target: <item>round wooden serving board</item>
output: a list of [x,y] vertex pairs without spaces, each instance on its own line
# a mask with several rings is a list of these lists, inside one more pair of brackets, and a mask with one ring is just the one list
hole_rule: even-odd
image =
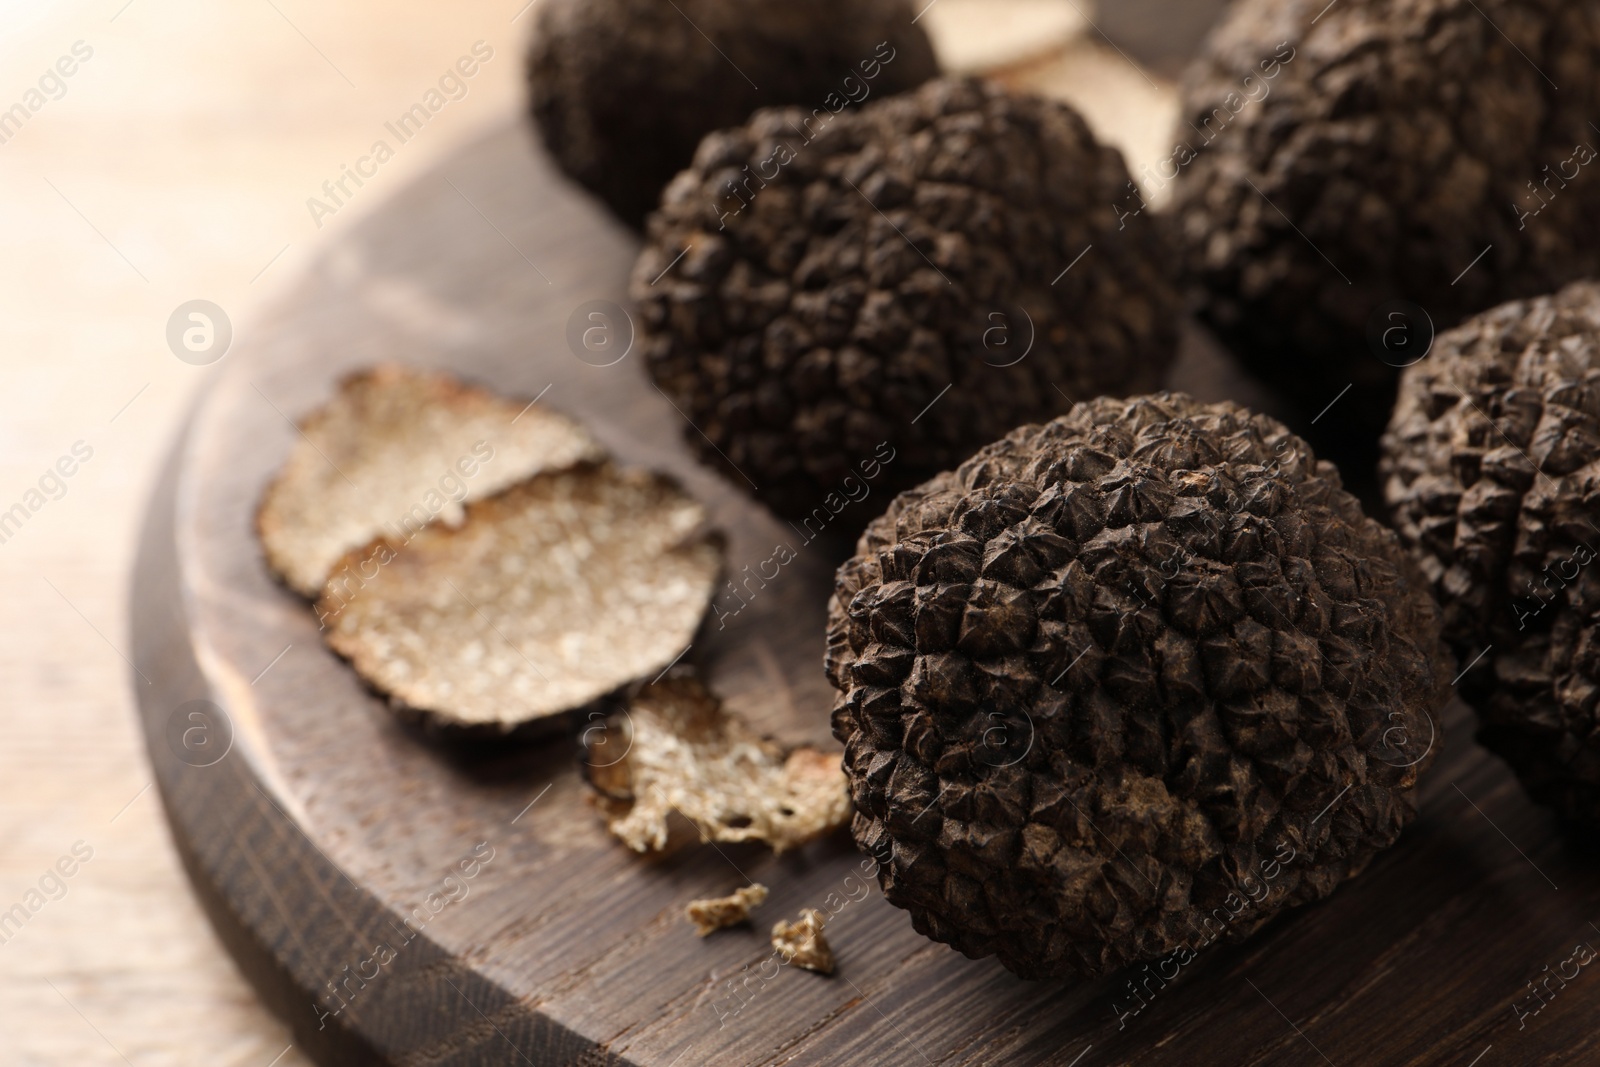
[[[1123,977],[1098,983],[1028,982],[927,940],[858,873],[862,859],[844,834],[777,859],[760,847],[691,845],[662,858],[640,858],[611,838],[588,803],[569,737],[468,749],[406,729],[320,640],[311,610],[269,577],[251,525],[258,498],[296,439],[292,423],[326,399],[340,375],[385,360],[440,367],[579,416],[621,460],[671,472],[699,498],[727,537],[731,573],[789,544],[800,557],[721,630],[713,620],[690,653],[728,704],[786,742],[827,744],[831,693],[821,671],[825,603],[839,544],[810,544],[689,453],[683,417],[648,381],[637,352],[607,368],[580,361],[565,340],[573,309],[598,298],[623,304],[634,240],[554,175],[518,125],[485,136],[381,209],[329,253],[274,315],[229,354],[175,452],[150,513],[135,580],[134,625],[144,728],[173,833],[197,891],[228,949],[320,1064],[773,1065],[1425,1064],[1511,1064],[1595,1062],[1600,1046],[1592,1020],[1600,977],[1584,972],[1521,1027],[1512,1006],[1531,996],[1524,982],[1558,966],[1581,940],[1600,944],[1600,878],[1590,852],[1569,848],[1498,763],[1474,747],[1460,707],[1425,793],[1423,816],[1396,848],[1329,901],[1280,920],[1243,947],[1211,949],[1138,1007]],[[827,928],[840,968],[833,978],[772,966],[766,929],[808,906],[836,912]],[[699,939],[681,914],[689,899],[731,891],[751,878],[772,888],[755,926]],[[1240,395],[1227,366],[1191,349],[1179,377],[1195,391]]]

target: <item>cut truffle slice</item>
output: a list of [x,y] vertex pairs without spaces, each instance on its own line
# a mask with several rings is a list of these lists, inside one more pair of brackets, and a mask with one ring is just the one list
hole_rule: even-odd
[[1445,636],[1465,669],[1457,688],[1480,715],[1480,740],[1510,763],[1533,798],[1575,821],[1600,826],[1600,568],[1593,563],[1600,552],[1600,284],[1585,281],[1550,296],[1505,304],[1439,336],[1430,358],[1406,371],[1383,450],[1385,493],[1398,532],[1415,553],[1441,605]]
[[763,841],[780,854],[848,823],[851,807],[837,754],[802,747],[788,751],[754,733],[692,677],[669,678],[649,686],[634,698],[616,726],[626,755],[603,765],[591,758],[587,772],[612,833],[637,852],[660,851],[669,846],[669,817],[675,812],[694,825],[707,841]]
[[460,527],[428,526],[402,545],[382,539],[351,555],[316,604],[328,644],[349,660],[361,676],[400,705],[451,725],[509,728],[576,708],[664,669],[686,650],[708,607],[720,568],[721,546],[704,528],[702,508],[665,477],[611,466],[588,464],[538,476],[469,506]]
[[401,542],[435,519],[453,525],[461,522],[463,503],[491,495],[538,472],[603,458],[599,447],[581,426],[544,406],[501,397],[443,374],[387,365],[344,378],[332,400],[303,421],[291,455],[265,495],[257,515],[257,527],[270,567],[292,588],[308,597],[317,597],[341,557],[383,534]]
[[896,501],[862,536],[856,556],[840,568],[829,618],[827,672],[839,692],[833,719],[856,807],[855,840],[876,859],[886,899],[910,912],[916,929],[973,957],[991,956],[1021,976],[1103,975],[1127,965],[1248,935],[1287,909],[1325,897],[1394,842],[1416,811],[1415,784],[1438,752],[1436,715],[1452,677],[1431,597],[1396,535],[1365,516],[1332,467],[1277,422],[1229,403],[1208,405],[1170,393],[1130,400],[1096,399],[1047,424],[1023,427]]
[[865,478],[886,474],[874,487],[898,492],[952,465],[1020,423],[1065,411],[1076,398],[1157,388],[1174,355],[1181,310],[1164,232],[1152,217],[1118,219],[1131,181],[1118,151],[1098,142],[1071,107],[971,80],[941,79],[906,94],[829,117],[791,109],[761,110],[745,126],[708,135],[689,170],[674,180],[652,220],[633,281],[650,372],[689,420],[684,433],[701,455],[788,518],[827,517]]
[[[1390,412],[1400,368],[1426,352],[1427,325],[1415,306],[1441,331],[1507,299],[1533,296],[1600,272],[1600,182],[1592,123],[1600,112],[1600,21],[1592,6],[1555,0],[1485,0],[1444,4],[1431,0],[1348,0],[1330,5],[1302,0],[1241,0],[1233,5],[1188,76],[1176,150],[1153,169],[1176,178],[1174,210],[1187,265],[1207,296],[1201,314],[1250,367],[1314,417],[1348,388],[1350,393],[1309,431],[1371,463]],[[1393,300],[1415,305],[1395,316]]]
[[704,937],[718,930],[749,922],[751,911],[766,901],[769,889],[757,882],[736,890],[728,896],[693,900],[686,906],[686,918],[695,925],[699,936]]
[[541,0],[528,61],[529,107],[544,143],[563,170],[602,199],[629,225],[639,228],[672,177],[689,164],[703,135],[739,124],[760,106],[794,104],[832,114],[851,103],[904,91],[938,74],[932,47],[907,0],[812,0],[801,5],[783,0]]
[[832,975],[835,970],[835,958],[823,932],[826,918],[818,909],[806,908],[801,911],[799,920],[793,922],[779,921],[772,929],[771,944],[786,962],[823,975]]

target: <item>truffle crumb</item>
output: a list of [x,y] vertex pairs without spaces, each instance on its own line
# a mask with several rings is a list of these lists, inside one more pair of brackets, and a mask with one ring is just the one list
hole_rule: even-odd
[[695,825],[704,839],[729,842],[763,840],[780,854],[845,824],[852,812],[838,755],[802,747],[789,752],[754,733],[692,677],[670,678],[645,688],[605,732],[622,731],[623,757],[604,766],[597,766],[598,743],[610,744],[611,737],[591,736],[588,775],[612,833],[637,852],[665,850],[669,839],[668,817],[675,811]]
[[768,894],[768,888],[759,883],[753,883],[748,886],[737,889],[731,894],[723,897],[692,900],[686,907],[686,918],[694,923],[700,936],[704,937],[717,930],[749,922],[751,911],[766,901]]
[[703,509],[665,477],[601,463],[538,475],[489,499],[470,504],[459,528],[431,525],[401,544],[382,538],[348,557],[351,579],[330,581],[316,607],[329,645],[350,660],[359,674],[399,704],[451,725],[505,729],[573,710],[666,668],[688,646],[708,607],[721,562],[719,543],[705,528]]
[[786,962],[825,975],[831,975],[835,969],[835,959],[822,931],[826,917],[814,908],[804,908],[797,922],[780,921],[773,926],[771,944],[784,958]]

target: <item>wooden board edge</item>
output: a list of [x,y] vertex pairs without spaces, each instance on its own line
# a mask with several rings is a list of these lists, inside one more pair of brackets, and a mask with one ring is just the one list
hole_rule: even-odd
[[[421,1061],[437,1064],[480,1063],[487,1046],[503,1041],[513,1062],[583,1064],[587,1067],[635,1067],[520,1001],[502,986],[457,966],[450,954],[421,931],[382,988],[396,994],[378,999],[376,1010],[319,1017],[315,1006],[322,991],[307,974],[340,975],[365,947],[322,932],[301,944],[313,950],[298,969],[281,959],[284,929],[264,920],[248,903],[277,897],[285,888],[267,875],[266,865],[295,870],[319,885],[348,887],[340,896],[357,911],[362,929],[398,926],[403,918],[357,887],[318,850],[301,826],[286,836],[273,814],[289,819],[263,790],[263,780],[248,760],[231,752],[214,766],[196,768],[178,759],[168,746],[168,718],[181,703],[203,698],[226,708],[218,688],[208,683],[188,630],[184,573],[178,557],[176,515],[193,421],[192,411],[158,478],[139,531],[130,591],[132,682],[149,760],[173,843],[196,898],[220,940],[264,1004],[290,1028],[295,1047],[324,1067],[383,1067]],[[280,852],[231,869],[218,861],[222,855],[252,852],[252,842],[267,840]],[[386,1047],[381,1036],[419,1030],[421,1036],[403,1048]],[[431,1017],[414,996],[418,988],[431,991],[439,1010]],[[409,1024],[395,1028],[397,1014]],[[236,794],[252,794],[240,805]]]

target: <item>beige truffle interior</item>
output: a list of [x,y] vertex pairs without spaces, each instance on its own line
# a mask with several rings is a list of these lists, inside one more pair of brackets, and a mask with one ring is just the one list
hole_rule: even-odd
[[460,523],[465,502],[485,498],[535,473],[602,458],[601,449],[581,426],[544,405],[506,399],[442,374],[386,365],[345,378],[332,400],[303,421],[290,458],[264,497],[256,520],[268,562],[289,586],[309,597],[317,597],[341,557],[381,535],[403,540],[429,522]]
[[[676,813],[693,824],[705,839],[729,842],[760,840],[779,853],[802,844],[848,822],[852,810],[839,755],[806,748],[788,751],[756,734],[732,715],[693,678],[672,678],[645,688],[619,717],[610,736],[591,735],[589,780],[599,791],[611,832],[639,852],[666,849],[670,835],[669,817]],[[608,756],[619,743],[625,754],[618,758]]]
[[812,907],[801,910],[800,918],[794,922],[780,921],[774,925],[771,934],[771,944],[787,963],[825,975],[833,975],[836,965],[832,950],[823,933],[826,918],[822,912]]
[[718,930],[749,922],[751,912],[765,902],[769,892],[766,886],[759,883],[752,883],[735,890],[727,896],[692,900],[686,907],[686,918],[695,925],[699,936],[704,937]]
[[720,566],[720,546],[705,528],[702,508],[664,477],[601,463],[539,474],[488,499],[470,503],[459,526],[433,524],[401,544],[381,539],[346,557],[316,605],[329,641],[373,686],[405,705],[451,724],[512,726],[582,706],[634,680],[651,678],[670,665],[689,645],[710,601]]

